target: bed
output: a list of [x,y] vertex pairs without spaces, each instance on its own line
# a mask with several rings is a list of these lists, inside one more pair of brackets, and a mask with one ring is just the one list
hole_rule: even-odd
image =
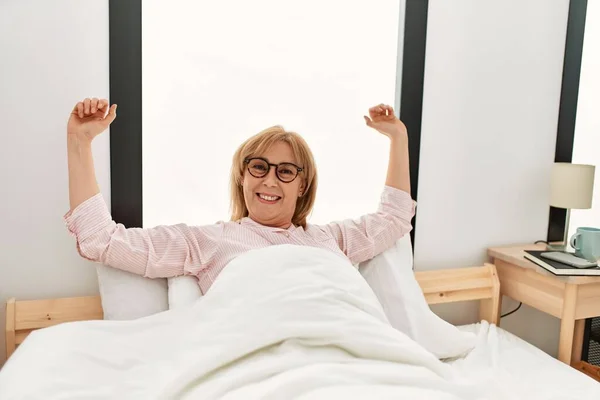
[[[206,297],[192,307],[168,312],[134,321],[104,321],[100,297],[82,297],[25,301],[9,300],[7,304],[7,353],[10,357],[0,376],[0,398],[114,398],[127,392],[127,398],[303,398],[405,398],[450,399],[467,398],[514,399],[600,399],[600,384],[577,370],[560,362],[497,326],[499,319],[499,284],[494,265],[421,272],[413,274],[428,304],[474,301],[480,302],[480,323],[458,327],[461,331],[474,333],[476,347],[459,357],[438,360],[407,337],[388,326],[378,307],[377,299],[355,277],[346,266],[331,255],[318,254],[318,262],[289,261],[284,270],[270,257],[252,261],[261,274],[248,274],[241,259],[238,266],[229,266]],[[270,276],[275,270],[285,277],[266,284],[262,276]],[[222,295],[233,291],[239,294],[236,298]],[[156,340],[175,336],[177,340]]]

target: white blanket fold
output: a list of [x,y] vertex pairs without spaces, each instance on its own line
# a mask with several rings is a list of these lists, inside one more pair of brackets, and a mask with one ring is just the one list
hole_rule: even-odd
[[455,375],[452,369],[405,335],[390,326],[375,295],[356,269],[345,259],[325,250],[302,246],[282,245],[248,252],[232,261],[224,270],[206,295],[191,307],[173,310],[133,321],[90,321],[65,324],[34,332],[15,353],[0,373],[0,399],[104,399],[108,398],[149,399],[191,398],[198,399],[282,399],[379,398],[473,399],[494,398],[497,393],[490,380],[479,377],[478,382],[468,382]]

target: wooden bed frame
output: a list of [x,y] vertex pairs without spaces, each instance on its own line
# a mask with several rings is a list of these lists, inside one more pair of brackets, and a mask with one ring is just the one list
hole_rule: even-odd
[[[418,272],[414,273],[429,305],[436,304],[480,300],[480,320],[484,320],[497,325],[500,317],[500,286],[495,265],[487,263],[483,266]],[[67,322],[104,319],[100,296],[90,296],[39,300],[17,301],[13,298],[8,300],[6,308],[6,348],[7,358],[11,356],[18,345],[22,343],[32,331]]]

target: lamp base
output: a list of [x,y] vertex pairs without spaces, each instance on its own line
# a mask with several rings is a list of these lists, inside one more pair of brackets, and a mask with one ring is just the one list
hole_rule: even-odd
[[557,244],[548,244],[546,247],[547,250],[552,251],[564,252],[567,253],[569,248],[569,246],[565,244],[559,243],[555,243]]
[[571,211],[568,207],[566,210],[566,216],[564,228],[563,233],[563,238],[562,242],[558,242],[548,243],[546,247],[548,251],[556,251],[568,253],[570,248],[569,241],[569,234],[568,234],[570,222],[570,211]]

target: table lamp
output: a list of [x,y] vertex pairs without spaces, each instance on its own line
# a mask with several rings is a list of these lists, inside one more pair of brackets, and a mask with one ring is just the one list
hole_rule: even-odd
[[557,208],[562,208],[566,209],[566,218],[563,241],[561,245],[548,245],[548,250],[562,251],[566,251],[568,247],[569,237],[568,232],[570,220],[570,209],[590,209],[592,205],[593,189],[594,184],[595,166],[591,165],[564,163],[558,162],[553,165],[551,176],[550,205]]

